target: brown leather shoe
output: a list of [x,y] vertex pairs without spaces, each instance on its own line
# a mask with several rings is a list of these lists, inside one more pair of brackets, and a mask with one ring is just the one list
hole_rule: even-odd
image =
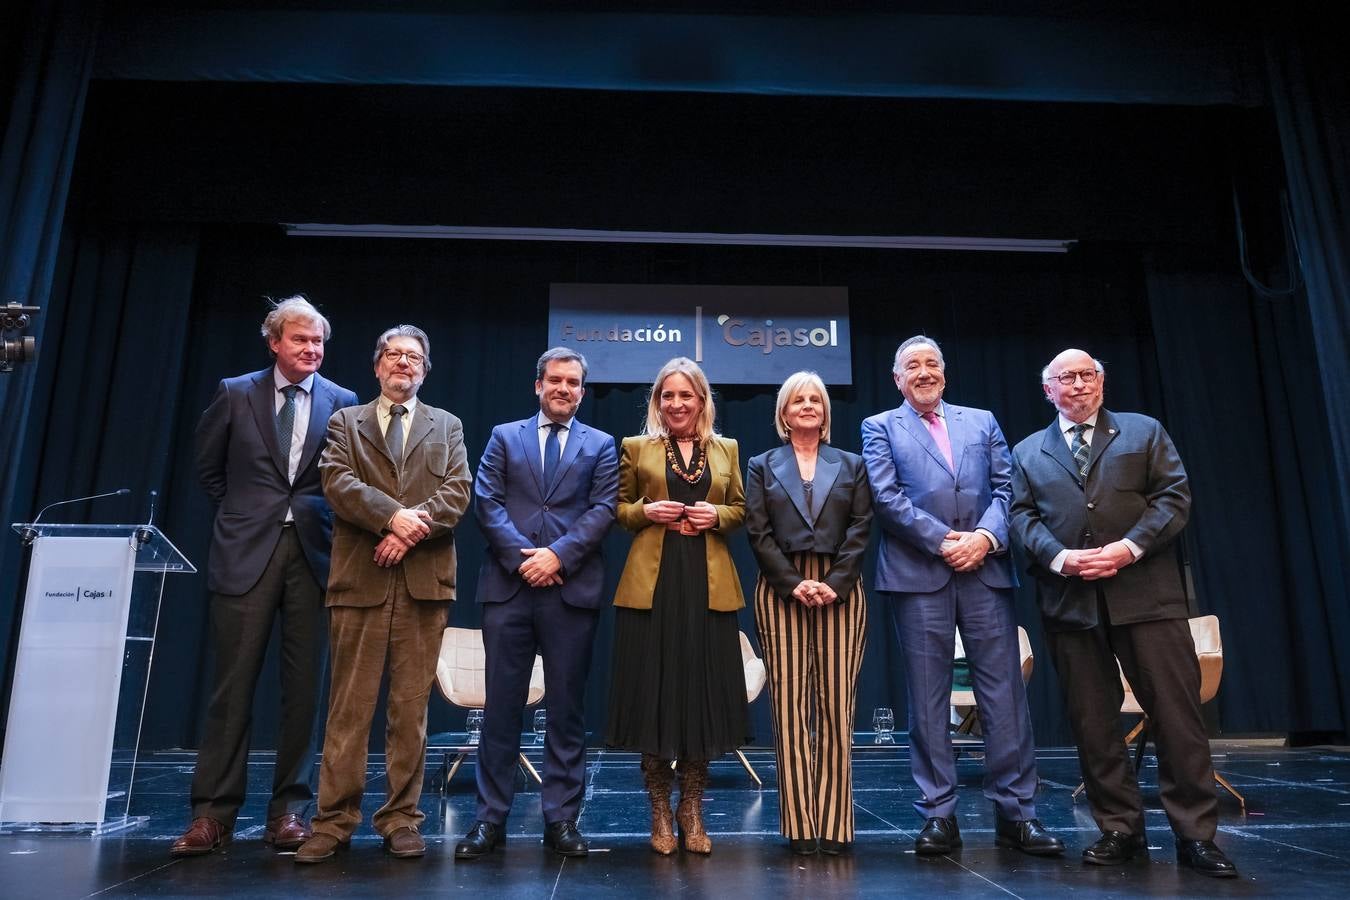
[[264,843],[272,846],[279,851],[296,850],[312,837],[311,829],[302,817],[294,813],[288,813],[268,821],[263,836]]
[[347,849],[350,845],[350,841],[342,841],[331,835],[323,833],[316,833],[296,851],[294,861],[298,864],[311,864],[324,862],[332,858],[337,851]]
[[410,826],[402,826],[384,837],[384,848],[387,853],[396,858],[412,858],[424,856],[426,850],[426,845],[422,837],[416,829]]
[[188,830],[171,844],[170,855],[176,857],[186,857],[206,855],[230,842],[231,831],[223,824],[209,817],[196,817],[192,822]]

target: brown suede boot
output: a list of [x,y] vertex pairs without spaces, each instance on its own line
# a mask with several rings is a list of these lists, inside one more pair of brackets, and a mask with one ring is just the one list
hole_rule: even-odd
[[662,855],[672,855],[678,847],[674,833],[671,800],[672,786],[675,774],[668,762],[649,754],[642,754],[641,768],[652,807],[652,819],[650,843],[653,850]]
[[676,814],[684,847],[687,851],[702,854],[709,854],[712,848],[711,841],[704,828],[701,807],[702,797],[708,782],[708,761],[681,761],[677,764],[681,779],[680,798]]

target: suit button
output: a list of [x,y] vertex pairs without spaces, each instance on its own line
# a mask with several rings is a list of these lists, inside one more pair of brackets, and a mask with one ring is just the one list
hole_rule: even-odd
[[547,504],[542,506],[542,511],[547,512],[548,512],[550,508]]
[[958,484],[955,488],[955,493],[960,493],[961,489]]
[[1091,501],[1087,503],[1087,509],[1091,510],[1095,510],[1095,501]]

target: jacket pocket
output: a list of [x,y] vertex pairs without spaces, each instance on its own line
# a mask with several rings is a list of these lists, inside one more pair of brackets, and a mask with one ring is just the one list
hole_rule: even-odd
[[438,442],[428,442],[425,446],[425,457],[428,469],[436,478],[444,478],[448,465],[448,458],[449,448],[448,443]]

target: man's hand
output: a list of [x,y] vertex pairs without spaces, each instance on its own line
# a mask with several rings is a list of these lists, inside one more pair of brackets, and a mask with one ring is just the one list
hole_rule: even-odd
[[705,501],[701,501],[684,507],[686,520],[698,531],[704,531],[715,527],[718,523],[718,513],[715,506]]
[[663,501],[654,501],[644,505],[643,512],[650,521],[660,524],[669,524],[679,521],[685,514],[686,508],[684,504],[673,501],[667,500]]
[[412,545],[391,532],[385,535],[376,547],[374,554],[374,562],[381,567],[391,567],[400,563]]
[[957,572],[965,572],[972,571],[982,565],[985,557],[992,547],[987,537],[980,532],[965,532],[949,531],[942,545],[941,553],[945,562]]
[[562,584],[563,580],[559,574],[562,562],[550,548],[525,548],[520,551],[525,558],[518,570],[523,579],[532,587],[541,587],[556,584]]
[[[1120,569],[1134,562],[1134,555],[1122,540],[1088,551],[1078,551],[1084,554],[1091,554],[1078,559],[1078,576],[1089,581],[1114,577]],[[1068,563],[1066,559],[1065,570],[1068,571]]]
[[404,508],[397,511],[390,519],[388,525],[389,531],[399,537],[410,546],[414,545],[421,540],[429,535],[430,529],[427,523],[431,521],[431,515],[424,510],[417,510]]

